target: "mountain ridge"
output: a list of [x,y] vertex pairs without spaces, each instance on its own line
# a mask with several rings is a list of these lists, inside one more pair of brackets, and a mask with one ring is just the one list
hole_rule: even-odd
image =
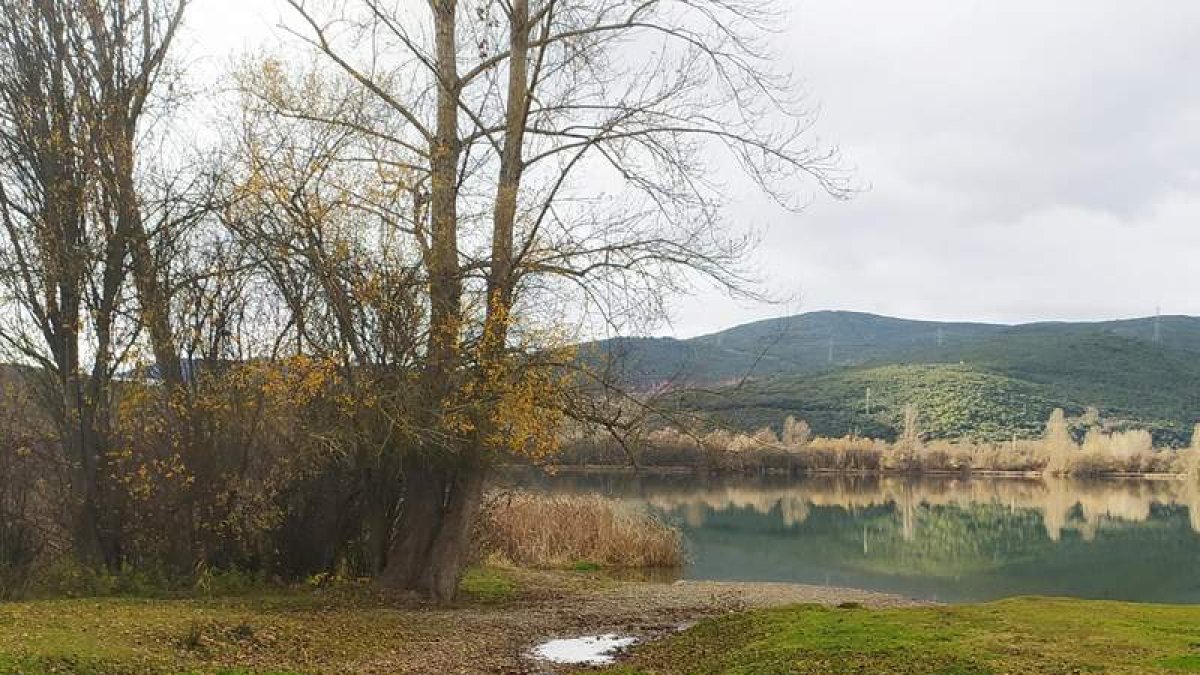
[[[936,433],[994,437],[1033,434],[1053,406],[1078,414],[1093,406],[1116,424],[1149,428],[1165,443],[1182,444],[1200,412],[1200,318],[1182,315],[1081,322],[1043,321],[1020,324],[912,320],[858,312],[823,311],[749,323],[689,339],[624,337],[582,346],[582,357],[612,368],[629,388],[645,392],[679,392],[678,403],[709,414],[734,427],[779,426],[787,415],[810,418],[818,432],[834,435],[872,430],[886,437],[894,435],[906,397],[941,407],[927,412],[933,419],[958,405],[924,393],[937,386],[958,392],[990,412],[983,417],[963,410],[959,420],[946,418]],[[868,385],[889,402],[874,413],[872,420],[860,419],[854,410]],[[1020,416],[1001,410],[1005,405],[1023,405]],[[706,396],[685,396],[683,391],[706,389]]]

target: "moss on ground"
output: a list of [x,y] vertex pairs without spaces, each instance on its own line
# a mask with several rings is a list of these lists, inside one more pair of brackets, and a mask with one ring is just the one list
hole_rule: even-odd
[[705,621],[685,633],[639,648],[630,662],[609,671],[615,675],[694,673],[760,674],[789,673],[919,673],[976,674],[997,673],[1151,673],[1200,672],[1200,607],[1171,606],[1039,598],[1019,598],[985,604],[881,610],[804,606],[747,613]]

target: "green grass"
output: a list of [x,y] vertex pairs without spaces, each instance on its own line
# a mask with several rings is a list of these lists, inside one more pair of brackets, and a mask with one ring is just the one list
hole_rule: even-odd
[[463,594],[476,601],[488,604],[508,602],[517,595],[517,586],[510,576],[499,570],[492,568],[473,568],[465,574],[460,587]]
[[0,675],[35,675],[73,673],[88,675],[156,675],[168,673],[233,674],[355,672],[363,662],[380,672],[409,672],[431,646],[445,642],[447,650],[455,647],[447,638],[464,630],[462,621],[479,621],[478,615],[499,612],[526,591],[526,581],[503,569],[472,569],[463,581],[461,605],[452,609],[432,608],[366,584],[335,584],[326,588],[262,589],[233,596],[179,598],[113,597],[53,599],[0,603]]
[[632,661],[606,672],[624,675],[690,673],[768,674],[779,673],[1047,673],[1167,673],[1200,672],[1200,607],[1171,606],[1039,598],[1018,598],[986,604],[885,610],[804,606],[748,613],[706,621],[684,633],[636,650]]
[[[113,598],[16,603],[0,607],[0,674],[81,673],[91,675],[170,673],[302,672],[314,670],[323,655],[349,649],[372,654],[368,633],[374,622],[378,636],[395,637],[398,627],[387,621],[382,608],[366,603],[360,607],[343,606],[334,609],[310,596],[264,595],[233,600],[161,600]],[[240,668],[240,662],[254,663],[257,668]]]
[[[488,569],[472,571],[463,584],[467,597],[458,608],[431,608],[359,586],[248,594],[235,597],[179,599],[125,598],[64,599],[0,604],[0,674],[160,675],[165,673],[228,674],[356,672],[429,672],[428,663],[441,663],[446,672],[489,670],[488,656],[524,648],[536,636],[523,628],[530,617],[525,595],[558,583],[564,590],[579,586],[575,575],[523,577],[520,572]],[[878,610],[849,605],[838,608],[803,606],[730,615],[702,622],[686,632],[638,647],[631,659],[609,672],[623,675],[693,673],[769,674],[776,673],[1177,673],[1200,672],[1200,606],[1192,607],[1020,597],[989,604]],[[573,603],[570,591],[556,601]]]

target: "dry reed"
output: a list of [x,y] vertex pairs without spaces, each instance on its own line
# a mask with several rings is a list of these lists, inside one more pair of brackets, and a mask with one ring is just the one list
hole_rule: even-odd
[[479,522],[480,553],[493,561],[528,567],[559,568],[584,564],[610,568],[670,568],[683,566],[686,558],[682,535],[679,530],[641,508],[622,501],[596,496],[561,496],[527,492],[491,494]]
[[[1088,430],[1081,444],[1075,438],[1062,411],[1055,411],[1042,438],[1015,438],[1007,442],[924,440],[915,430],[894,442],[862,437],[812,437],[805,423],[788,418],[780,437],[767,427],[750,434],[719,430],[696,436],[667,428],[648,433],[637,450],[637,464],[643,467],[688,467],[707,472],[766,472],[796,474],[827,472],[919,473],[924,472],[1019,472],[1082,477],[1136,474],[1182,474],[1190,472],[1200,475],[1200,426],[1190,449],[1154,448],[1150,432],[1138,429],[1107,431],[1094,427]],[[562,464],[621,465],[629,461],[624,449],[605,448],[603,442],[579,438],[559,457]]]

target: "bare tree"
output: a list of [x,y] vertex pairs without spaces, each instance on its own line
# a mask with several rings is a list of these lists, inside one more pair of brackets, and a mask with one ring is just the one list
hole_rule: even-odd
[[[5,236],[0,252],[3,262],[0,286],[5,290],[0,340],[18,359],[36,364],[53,381],[45,398],[65,448],[79,467],[83,528],[92,531],[85,546],[111,566],[119,563],[118,517],[105,495],[110,388],[115,373],[146,322],[159,365],[170,382],[180,382],[179,365],[169,324],[169,299],[152,254],[136,178],[139,126],[185,3],[169,5],[150,0],[103,2],[60,0],[15,0],[0,7],[0,217]],[[136,294],[125,288],[132,259]],[[142,314],[132,313],[128,300],[137,296]]]
[[726,226],[720,164],[733,162],[751,181],[787,207],[799,208],[805,179],[840,198],[849,192],[834,155],[809,144],[810,117],[789,78],[775,73],[765,41],[781,12],[768,0],[437,0],[385,3],[372,0],[317,3],[289,0],[297,19],[292,31],[322,57],[331,75],[354,86],[356,106],[318,105],[269,86],[260,89],[259,105],[280,117],[351,135],[343,160],[370,162],[404,188],[386,192],[371,205],[412,242],[424,289],[425,326],[420,389],[425,404],[416,424],[427,431],[404,455],[404,505],[384,579],[447,599],[455,592],[488,464],[500,453],[534,442],[493,408],[530,370],[530,356],[549,345],[544,335],[564,328],[563,316],[615,324],[661,313],[663,298],[704,278],[734,292],[752,292],[752,278],[740,265],[752,239]]
[[[77,80],[72,75],[71,15],[67,5],[53,2],[12,2],[0,7],[0,60],[0,146],[4,147],[0,168],[0,217],[6,237],[0,250],[4,296],[3,324],[0,335],[8,353],[40,367],[32,371],[43,377],[44,402],[69,458],[78,467],[76,489],[81,508],[78,541],[87,556],[102,556],[110,564],[117,555],[102,513],[108,386],[114,370],[114,353],[120,346],[116,333],[124,270],[124,248],[98,214],[94,158],[85,150],[90,130],[81,106]],[[89,351],[84,344],[89,333],[94,337]]]
[[84,108],[97,175],[104,197],[102,204],[113,211],[115,239],[128,248],[141,311],[161,378],[171,386],[182,383],[179,355],[171,325],[170,297],[164,275],[164,263],[156,259],[144,215],[143,196],[139,187],[137,150],[139,133],[152,104],[151,98],[164,75],[169,48],[180,25],[188,0],[81,0],[66,5],[72,8],[72,57],[66,61],[76,80],[76,92]]
[[[343,379],[365,396],[337,422],[340,448],[359,480],[358,500],[342,510],[361,513],[371,565],[378,572],[386,560],[404,487],[399,468],[403,448],[418,442],[412,437],[426,325],[422,274],[412,228],[379,205],[393,203],[395,193],[411,189],[394,181],[378,162],[355,159],[373,152],[372,144],[346,128],[287,119],[261,107],[260,95],[269,94],[270,101],[304,100],[310,111],[331,107],[348,123],[366,113],[356,92],[309,71],[290,81],[277,61],[249,65],[239,75],[240,86],[248,92],[236,154],[242,161],[226,226],[270,285],[288,320],[278,341],[290,353],[308,354],[336,364]],[[418,198],[413,208],[426,208]]]

